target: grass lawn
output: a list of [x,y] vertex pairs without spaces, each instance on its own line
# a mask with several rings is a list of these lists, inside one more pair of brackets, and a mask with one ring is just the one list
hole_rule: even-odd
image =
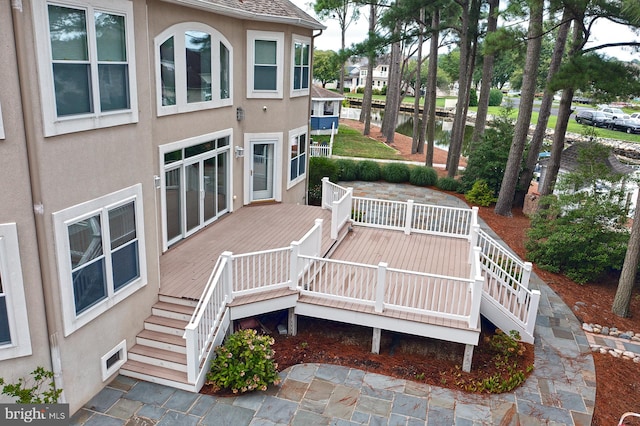
[[[403,159],[395,150],[380,142],[374,139],[364,136],[356,130],[340,124],[338,134],[334,137],[333,154],[339,156],[385,159],[399,160]],[[313,138],[314,142],[329,142],[330,137],[323,135],[315,135]]]

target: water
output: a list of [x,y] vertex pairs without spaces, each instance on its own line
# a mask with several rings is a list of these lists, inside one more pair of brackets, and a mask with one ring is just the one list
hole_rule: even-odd
[[[449,120],[436,117],[436,128],[434,141],[434,145],[441,149],[448,150],[451,138],[451,132],[453,124],[453,120]],[[412,137],[413,133],[413,114],[406,112],[400,112],[397,119],[396,132],[407,136]],[[341,111],[341,118],[358,120],[361,112],[361,108],[343,107]],[[371,117],[371,123],[377,126],[381,126],[384,113],[384,109],[372,108]],[[466,125],[463,146],[463,156],[468,145],[473,131],[473,126]]]

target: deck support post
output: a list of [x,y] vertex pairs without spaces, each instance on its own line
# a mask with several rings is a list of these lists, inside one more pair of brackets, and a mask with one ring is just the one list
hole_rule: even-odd
[[474,349],[474,345],[468,344],[466,344],[465,347],[464,356],[463,360],[462,371],[469,373],[471,370],[472,358]]
[[297,316],[295,312],[294,308],[289,308],[288,311],[288,334],[292,336],[296,336],[297,334]]
[[380,350],[381,336],[381,329],[379,328],[373,328],[372,343],[372,348],[371,352],[375,354],[379,354]]

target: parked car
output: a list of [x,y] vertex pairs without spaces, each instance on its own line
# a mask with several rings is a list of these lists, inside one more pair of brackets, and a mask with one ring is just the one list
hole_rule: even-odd
[[638,112],[630,114],[630,118],[635,119],[640,119],[640,112]]
[[606,116],[604,112],[600,111],[588,110],[581,110],[576,113],[575,119],[577,123],[581,124],[590,125],[598,127],[607,128],[611,127],[613,123],[613,120]]
[[613,119],[611,120],[615,120],[619,118],[624,118],[625,114],[620,108],[608,107],[602,107],[598,110],[603,112],[607,117]]
[[640,133],[640,119],[627,118],[629,119],[621,118],[623,119],[615,119],[611,127],[615,130],[620,130],[630,134],[633,133]]

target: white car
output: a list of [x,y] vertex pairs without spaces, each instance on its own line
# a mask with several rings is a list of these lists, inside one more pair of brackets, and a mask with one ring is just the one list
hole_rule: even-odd
[[640,119],[640,112],[635,112],[637,113],[632,113],[630,116],[630,118],[635,119]]
[[603,112],[607,117],[612,119],[613,120],[620,118],[625,118],[626,114],[619,108],[609,107],[602,107],[598,110]]

